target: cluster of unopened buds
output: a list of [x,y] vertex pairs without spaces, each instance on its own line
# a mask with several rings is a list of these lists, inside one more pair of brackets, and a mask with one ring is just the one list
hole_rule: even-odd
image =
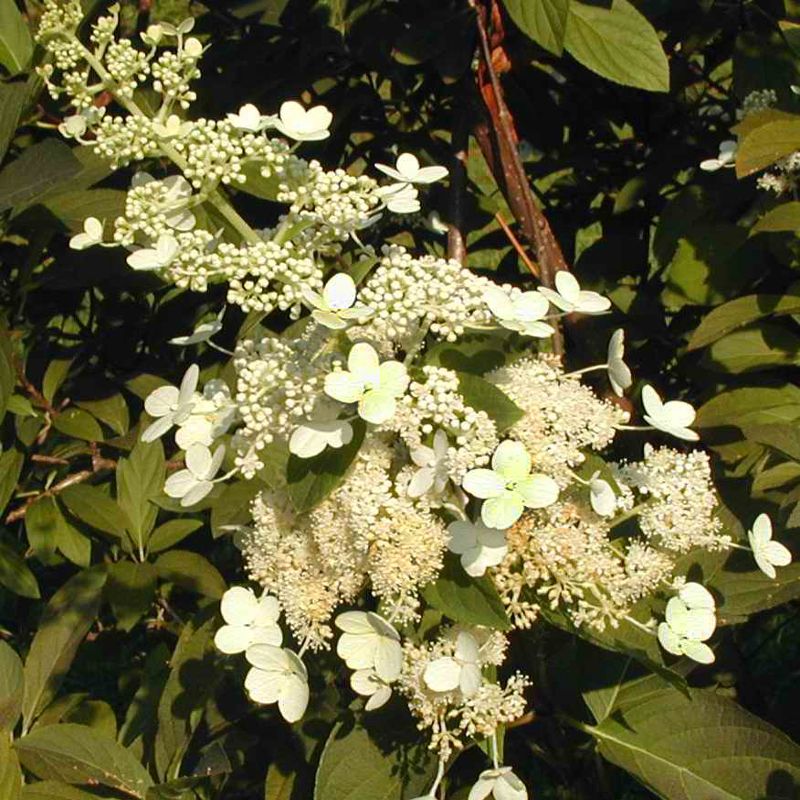
[[[325,106],[286,101],[273,116],[248,103],[215,123],[184,118],[203,45],[188,35],[192,24],[151,26],[142,37],[147,55],[108,64],[107,42],[92,53],[74,36],[81,9],[47,2],[45,43],[68,65],[83,58],[100,82],[72,92],[78,112],[64,120],[60,131],[121,164],[157,156],[172,160],[179,172],[161,180],[139,171],[131,186],[124,216],[113,221],[114,239],[106,239],[106,221],[90,217],[70,242],[72,248],[126,246],[128,265],[203,291],[210,279],[230,282],[229,302],[265,314],[278,307],[300,321],[286,332],[242,339],[232,354],[213,340],[223,327],[225,310],[170,342],[179,347],[211,347],[233,358],[236,386],[215,378],[199,389],[200,369],[192,363],[177,386],[159,386],[144,401],[150,421],[140,438],[151,442],[173,430],[186,465],[166,479],[165,493],[191,508],[235,475],[259,481],[269,447],[285,447],[287,461],[311,469],[358,446],[336,487],[311,509],[292,510],[283,485],[267,485],[252,503],[253,523],[236,531],[251,576],[263,591],[234,586],[222,598],[217,649],[248,661],[245,689],[256,704],[275,705],[289,723],[302,719],[310,700],[306,653],[329,647],[337,629],[336,652],[351,671],[350,684],[368,713],[402,694],[439,753],[439,771],[425,800],[436,798],[450,757],[468,735],[488,739],[494,765],[477,779],[468,800],[525,800],[528,791],[510,767],[500,765],[497,731],[524,712],[525,676],[511,676],[504,687],[489,676],[505,660],[506,635],[480,626],[439,626],[436,638],[406,633],[420,617],[421,591],[453,556],[472,579],[490,575],[511,615],[525,628],[537,614],[537,594],[548,596],[553,608],[573,603],[575,624],[639,624],[670,653],[708,664],[714,653],[706,643],[716,627],[715,599],[703,586],[670,576],[673,554],[688,550],[677,533],[658,550],[660,529],[669,530],[673,514],[660,514],[657,503],[682,502],[686,520],[700,507],[696,541],[720,549],[737,545],[702,528],[714,513],[704,466],[673,450],[663,457],[687,467],[685,481],[647,483],[662,466],[621,464],[579,475],[584,450],[603,450],[619,430],[652,430],[686,441],[697,441],[691,404],[662,398],[650,384],[641,389],[643,426],[628,425],[628,414],[580,383],[582,374],[603,370],[617,398],[633,386],[621,329],[612,333],[604,363],[566,374],[554,357],[524,355],[495,371],[465,376],[428,360],[437,339],[455,347],[463,334],[511,343],[549,339],[566,314],[608,314],[611,300],[583,287],[569,271],[557,272],[553,286],[526,291],[476,275],[447,259],[414,258],[402,248],[386,246],[381,255],[360,240],[382,214],[419,212],[419,187],[446,178],[447,169],[402,152],[392,165],[374,165],[391,183],[322,168],[295,155],[300,144],[327,139],[334,118]],[[618,514],[640,514],[650,496],[655,504],[648,536],[625,555],[605,540],[596,574],[570,582],[569,567],[584,551],[573,546],[561,553],[548,532],[536,553],[525,531],[556,525],[565,536],[604,538]],[[278,199],[289,207],[274,229],[256,232],[238,215],[223,191],[225,183],[246,187],[248,158],[264,177],[279,177]],[[758,567],[771,576],[791,559],[785,546],[773,541],[769,517],[761,515],[748,536]],[[638,623],[626,614],[629,603],[664,589],[673,592],[663,622]],[[609,619],[590,603],[608,574],[625,587],[638,563],[645,572],[640,587],[615,588],[618,611]],[[164,103],[152,116],[142,111],[126,89],[149,65]],[[97,111],[84,98],[100,88],[113,92],[129,116]],[[545,414],[525,409],[527,389],[565,400]],[[209,202],[229,224],[229,230],[204,230],[196,209]],[[526,600],[525,558],[540,559],[528,572],[544,583]],[[493,403],[512,409],[518,421],[500,426]],[[522,370],[525,387],[504,384],[504,370]],[[345,247],[355,251],[352,272],[341,267]],[[281,616],[299,646],[287,648]],[[177,61],[163,52],[169,42],[182,54]],[[63,92],[48,69],[46,77],[55,95]],[[574,569],[593,571],[592,557]],[[229,451],[234,463],[221,475]]]

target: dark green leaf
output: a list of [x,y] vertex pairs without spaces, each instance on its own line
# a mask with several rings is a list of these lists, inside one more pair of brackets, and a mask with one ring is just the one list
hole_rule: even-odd
[[127,432],[130,424],[128,407],[121,394],[115,394],[99,400],[83,401],[76,401],[76,405],[92,414],[96,418],[105,423],[118,434],[123,435]]
[[36,599],[40,597],[39,589],[36,579],[21,556],[8,545],[0,540],[0,584],[10,591],[21,596]]
[[22,114],[28,101],[30,90],[28,84],[24,82],[16,82],[12,83],[0,83],[0,163],[3,158],[13,137]]
[[0,64],[12,75],[18,74],[27,68],[33,52],[33,41],[27,25],[14,0],[0,0]]
[[4,739],[4,732],[13,731],[21,712],[24,681],[22,662],[17,654],[7,643],[0,641],[0,740]]
[[173,519],[166,522],[155,529],[152,533],[148,541],[147,548],[150,553],[160,552],[169,548],[181,541],[203,525],[198,519]]
[[54,416],[53,425],[58,431],[68,436],[92,442],[102,441],[104,437],[100,425],[88,412],[76,407],[69,407]]
[[223,527],[247,524],[251,519],[250,506],[257,493],[265,487],[259,481],[239,481],[231,484],[226,484],[220,496],[215,500],[211,513],[211,527],[214,538],[224,535]]
[[130,561],[119,561],[109,566],[106,595],[121,629],[128,632],[149,609],[154,600],[157,573],[155,567],[148,563],[137,563]]
[[22,800],[96,800],[97,795],[88,793],[67,784],[53,781],[42,781],[26,785],[23,789],[22,796]]
[[24,456],[20,451],[13,449],[8,449],[0,455],[0,511],[4,510],[8,503],[17,485],[24,461]]
[[780,786],[795,786],[800,777],[800,748],[781,732],[744,710],[735,703],[710,691],[689,690],[688,695],[664,685],[658,678],[651,677],[624,687],[619,692],[613,713],[588,731],[595,737],[601,755],[634,775],[659,796],[671,800],[758,800],[793,796],[793,788],[784,793]]
[[94,217],[102,221],[110,222],[124,214],[126,192],[118,190],[102,188],[63,192],[50,196],[43,201],[43,205],[52,213],[72,232],[80,232],[83,228],[84,220],[89,217]]
[[118,460],[116,473],[117,487],[117,501],[130,523],[129,529],[134,543],[140,553],[144,553],[149,535],[155,525],[158,509],[152,501],[162,493],[166,472],[166,467],[162,444],[159,440],[149,443],[137,442],[129,456]]
[[695,350],[709,345],[735,330],[767,316],[776,316],[800,313],[800,295],[748,295],[728,302],[716,308],[709,313],[694,332],[687,346],[688,350]]
[[153,783],[145,768],[124,748],[113,740],[88,727],[74,724],[59,724],[40,728],[16,741],[15,746],[25,767],[41,778],[63,781],[67,783],[93,785],[98,783],[122,791],[135,798],[144,798],[147,790]]
[[458,559],[448,554],[445,558],[444,568],[437,579],[422,591],[426,601],[433,607],[455,622],[471,625],[482,625],[501,630],[507,630],[510,626],[504,607],[489,577],[473,578],[467,575],[464,571]]
[[762,322],[758,326],[732,332],[711,344],[704,359],[712,368],[735,374],[796,364],[800,356],[800,338],[789,330],[774,323]]
[[467,404],[477,411],[485,411],[496,424],[499,432],[505,431],[524,416],[524,412],[498,387],[479,376],[461,372],[459,376],[459,391]]
[[25,683],[23,706],[23,719],[26,730],[55,695],[80,645],[97,616],[106,579],[105,567],[93,567],[75,575],[55,593],[48,603],[44,616],[30,646],[24,669]]
[[67,377],[72,363],[72,359],[55,359],[49,363],[42,380],[42,394],[49,403],[53,403],[56,393]]
[[192,736],[201,719],[200,713],[220,676],[220,670],[215,666],[213,636],[219,622],[209,609],[205,609],[184,628],[170,662],[171,670],[158,704],[158,727],[155,742],[155,761],[158,774],[164,781],[179,776],[180,766]]
[[353,424],[353,440],[347,445],[338,449],[328,448],[320,455],[309,459],[302,459],[293,455],[289,456],[287,468],[288,494],[296,511],[308,511],[330,494],[343,480],[348,469],[358,453],[365,435],[365,424],[360,420],[355,420]]
[[67,488],[59,495],[71,513],[81,521],[96,529],[110,534],[117,538],[123,538],[130,523],[119,505],[96,487],[85,484],[78,484]]
[[219,599],[227,588],[225,581],[217,569],[204,557],[191,551],[171,550],[160,555],[154,564],[160,577],[190,591],[215,599]]
[[376,719],[374,734],[359,726],[349,728],[339,723],[331,732],[321,756],[314,791],[314,800],[400,800],[420,795],[427,789],[435,771],[435,759],[424,743],[418,741],[412,746],[402,747],[398,745],[395,726],[383,724],[386,741],[382,743]]
[[[81,164],[67,145],[57,139],[49,138],[24,150],[21,156],[4,168],[0,173],[0,211],[25,204],[32,204],[55,186],[62,184],[78,174],[81,170]],[[0,0],[5,3],[10,0]]]

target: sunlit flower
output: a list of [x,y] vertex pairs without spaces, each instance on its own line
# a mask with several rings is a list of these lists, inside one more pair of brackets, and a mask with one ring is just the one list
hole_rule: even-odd
[[483,800],[491,795],[496,800],[527,800],[528,796],[526,788],[518,776],[513,772],[511,767],[504,766],[483,771],[470,791],[467,800]]
[[388,683],[397,679],[401,673],[403,653],[399,635],[392,625],[377,614],[370,612],[350,611],[338,615],[335,620],[336,627],[343,631],[337,643],[337,653],[351,669],[359,670],[374,669],[376,676],[381,680]]
[[311,458],[320,454],[328,447],[338,449],[350,443],[353,437],[353,428],[349,421],[337,419],[341,407],[323,397],[316,402],[311,417],[299,425],[292,433],[289,440],[289,449],[291,453],[301,458]]
[[345,328],[350,321],[366,319],[374,313],[374,309],[361,305],[355,305],[356,299],[356,287],[352,278],[345,273],[338,273],[330,278],[325,285],[321,294],[312,290],[305,285],[302,290],[304,298],[313,308],[312,315],[317,322],[328,328],[336,330]]
[[301,659],[291,650],[267,644],[255,644],[246,650],[246,659],[252,666],[245,679],[245,688],[253,701],[262,704],[271,704],[277,702],[279,711],[286,721],[292,723],[301,719],[308,705],[309,693],[307,670]]
[[748,538],[757,566],[765,575],[774,580],[776,576],[775,566],[784,567],[790,565],[792,558],[791,553],[782,543],[772,540],[773,532],[771,520],[767,514],[763,513],[757,517],[748,533]]
[[380,187],[376,191],[379,196],[388,210],[394,213],[402,214],[407,213],[417,213],[421,208],[418,191],[412,184],[404,184],[398,183]]
[[192,333],[188,335],[175,337],[169,340],[169,343],[180,346],[188,346],[205,342],[209,340],[221,330],[223,326],[222,320],[224,312],[224,308],[213,320],[199,324],[195,328]]
[[226,624],[220,627],[215,634],[214,642],[217,649],[226,654],[234,654],[243,652],[253,644],[267,644],[278,646],[282,643],[282,632],[277,622],[280,615],[278,600],[265,592],[258,599],[252,590],[239,586],[228,589],[223,595],[220,606],[221,615]]
[[423,679],[428,688],[436,692],[448,692],[459,688],[466,698],[476,693],[482,682],[481,668],[479,661],[480,649],[475,637],[465,631],[460,631],[457,636],[454,656],[445,656],[434,660],[427,665],[423,674]]
[[430,492],[437,496],[442,494],[449,481],[448,462],[447,457],[450,449],[447,434],[440,429],[435,432],[432,448],[425,445],[420,445],[411,449],[410,454],[411,460],[418,468],[415,472],[408,486],[408,494],[412,497],[420,497]]
[[89,217],[84,221],[83,228],[83,232],[73,235],[69,242],[70,249],[82,250],[95,245],[101,244],[103,240],[103,223],[95,217]]
[[155,247],[139,248],[127,257],[127,263],[133,270],[152,270],[164,268],[170,265],[179,252],[179,243],[174,237],[168,234],[162,234],[157,241]]
[[500,564],[508,551],[505,535],[504,531],[487,527],[482,521],[473,522],[457,520],[451,523],[448,527],[450,538],[448,546],[449,551],[461,556],[460,560],[465,572],[471,576],[478,577],[484,575],[487,568]]
[[232,401],[229,388],[226,383],[218,378],[209,382],[204,386],[202,396],[196,399],[189,415],[177,423],[179,428],[175,435],[176,444],[182,449],[187,450],[194,444],[201,444],[210,447],[214,440],[226,433],[236,416],[236,406]]
[[736,140],[726,140],[720,143],[718,157],[704,160],[700,164],[700,168],[705,171],[713,172],[723,168],[735,166],[735,160],[738,146]]
[[365,711],[371,711],[380,708],[391,698],[392,692],[391,686],[378,676],[374,668],[356,670],[351,676],[350,680],[351,688],[358,694],[368,698],[365,704]]
[[380,364],[377,352],[370,344],[361,342],[352,347],[348,356],[348,370],[340,370],[328,374],[325,379],[325,391],[328,396],[343,403],[358,403],[358,414],[363,419],[376,425],[387,421],[394,415],[396,408],[396,400],[403,395],[408,385],[409,380],[405,365],[396,361],[385,361]]
[[534,291],[524,292],[513,298],[505,291],[498,286],[490,286],[485,291],[484,298],[488,307],[501,326],[527,335],[542,338],[550,337],[554,331],[551,325],[541,321],[547,314],[549,310],[549,302],[544,296]]
[[481,510],[481,519],[489,528],[506,529],[517,521],[526,507],[531,509],[547,507],[556,501],[559,491],[558,486],[552,478],[542,474],[530,474],[531,458],[523,444],[508,439],[500,444],[492,456],[492,469],[482,468],[470,470],[463,479],[462,486],[470,494],[484,500]]
[[666,651],[674,655],[684,655],[700,663],[708,664],[714,662],[714,653],[704,642],[711,637],[716,627],[715,603],[713,597],[702,585],[691,582],[683,585],[678,592],[678,596],[670,599],[667,604],[664,621],[658,625],[658,640]]
[[227,119],[236,129],[251,132],[258,132],[262,130],[269,124],[275,124],[275,118],[270,116],[262,115],[256,106],[248,103],[240,107],[238,113],[227,113]]
[[274,127],[287,137],[299,141],[318,141],[328,138],[330,134],[329,129],[333,119],[331,112],[323,105],[315,106],[306,110],[298,101],[286,101],[281,105],[278,118],[273,121]]
[[558,270],[555,275],[555,290],[540,286],[538,290],[554,305],[567,313],[579,313],[591,315],[605,313],[611,306],[611,301],[596,292],[581,289],[579,283],[572,273],[565,270]]
[[375,164],[376,168],[396,181],[400,183],[415,184],[429,184],[442,179],[448,175],[448,169],[442,166],[435,166],[421,167],[417,157],[410,153],[403,153],[398,157],[394,168],[384,164]]
[[696,413],[693,407],[688,403],[683,401],[673,401],[663,402],[658,394],[652,386],[646,385],[642,391],[642,400],[644,407],[644,420],[652,427],[681,439],[692,441],[698,440],[700,435],[688,428],[695,420]]
[[186,468],[169,476],[165,483],[164,490],[167,495],[180,500],[180,506],[187,507],[193,505],[203,499],[213,489],[213,480],[219,470],[224,458],[225,449],[224,445],[219,445],[212,455],[210,449],[202,444],[192,444],[186,452],[185,460]]
[[600,478],[598,472],[595,472],[589,480],[590,498],[590,502],[594,511],[601,516],[609,516],[613,514],[616,508],[617,503],[616,496],[610,484],[605,480]]
[[199,367],[195,363],[186,370],[179,388],[169,385],[160,387],[151,392],[145,400],[144,408],[147,414],[157,419],[142,433],[141,440],[145,442],[151,442],[163,435],[174,425],[183,422],[189,416],[196,401],[195,394],[199,377]]
[[632,384],[632,376],[631,371],[624,360],[624,329],[617,329],[612,335],[609,341],[607,355],[607,372],[613,391],[622,398],[625,389],[629,388]]

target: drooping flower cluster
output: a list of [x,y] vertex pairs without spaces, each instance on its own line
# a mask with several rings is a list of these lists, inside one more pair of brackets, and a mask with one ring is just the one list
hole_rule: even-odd
[[[508,633],[468,624],[444,600],[434,604],[448,622],[418,627],[430,595],[425,589],[461,569],[467,581],[481,579],[483,594],[494,586],[511,628],[528,628],[547,610],[594,629],[639,623],[629,615],[637,602],[677,591],[660,626],[645,626],[669,652],[708,662],[715,607],[676,571],[678,554],[732,546],[717,520],[707,457],[701,452],[648,447],[642,462],[601,465],[600,455],[623,429],[652,430],[686,441],[695,440],[693,408],[683,401],[664,401],[650,385],[642,389],[643,426],[629,426],[629,413],[582,381],[582,374],[603,369],[617,397],[632,386],[621,330],[611,336],[606,363],[567,374],[556,356],[531,353],[534,343],[546,343],[565,314],[604,314],[612,304],[562,271],[553,286],[525,291],[475,275],[453,259],[414,255],[401,246],[367,244],[381,215],[417,212],[420,187],[446,177],[447,170],[406,153],[374,168],[393,183],[306,161],[294,151],[302,142],[325,140],[333,120],[328,109],[287,100],[273,116],[249,104],[219,120],[189,118],[203,44],[189,35],[193,24],[151,26],[141,37],[145,51],[115,37],[117,7],[93,24],[88,48],[75,35],[82,16],[78,0],[47,0],[39,37],[54,59],[42,72],[54,97],[67,97],[75,108],[60,130],[118,166],[157,158],[134,174],[122,216],[114,220],[87,219],[71,247],[122,246],[131,269],[151,271],[182,288],[204,292],[211,283],[226,282],[228,302],[259,318],[244,329],[233,354],[214,344],[225,309],[172,344],[215,348],[231,356],[229,383],[214,378],[199,389],[199,368],[191,365],[178,386],[161,386],[147,397],[145,441],[173,434],[186,465],[169,476],[164,491],[190,508],[233,477],[256,485],[249,523],[235,532],[248,576],[261,592],[234,586],[224,596],[216,645],[223,654],[243,654],[250,666],[244,687],[255,703],[274,705],[290,723],[302,718],[309,701],[307,652],[335,648],[368,712],[385,704],[394,691],[403,697],[439,755],[439,772],[428,796],[435,796],[449,758],[472,739],[488,739],[494,764],[479,777],[469,797],[525,798],[525,785],[498,761],[497,729],[524,714],[527,677],[516,673],[498,681],[509,642]],[[229,187],[282,203],[285,211],[267,228],[253,229],[230,202]],[[749,535],[758,564],[768,575],[789,558],[761,517]],[[92,101],[100,91],[110,91],[125,113],[97,110]],[[147,84],[160,98],[152,112],[137,104],[135,90]],[[282,331],[266,328],[265,316],[279,309],[295,321]],[[611,529],[628,518],[638,521],[638,533],[613,537]],[[598,468],[583,470],[589,456]]]

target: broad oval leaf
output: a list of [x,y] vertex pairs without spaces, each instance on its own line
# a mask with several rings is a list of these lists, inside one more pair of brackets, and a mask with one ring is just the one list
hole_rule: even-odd
[[780,295],[754,294],[738,298],[719,306],[706,315],[692,335],[687,347],[688,350],[696,350],[708,346],[729,333],[767,316],[776,316],[800,313],[800,295],[792,294]]
[[586,67],[606,78],[622,84],[652,91],[665,92],[669,90],[669,65],[656,31],[643,15],[628,0],[613,0],[610,6],[584,3],[572,0],[569,7],[564,46],[573,57]]
[[61,781],[71,784],[102,785],[122,791],[135,798],[144,798],[147,790],[154,783],[147,771],[131,753],[115,741],[86,726],[68,723],[42,727],[16,741],[14,746],[26,768],[41,778]]
[[545,49],[560,56],[563,50],[570,4],[570,0],[538,0],[534,2],[527,0],[503,0],[503,4],[514,22],[518,27]]
[[24,668],[25,683],[23,702],[23,721],[26,730],[55,695],[73,659],[78,648],[97,616],[106,579],[105,567],[97,566],[77,574],[58,590],[47,605],[44,616],[31,644]]
[[409,747],[398,747],[396,725],[387,725],[384,713],[375,717],[375,728],[378,733],[378,722],[383,721],[383,729],[388,741],[382,744],[360,725],[350,728],[340,723],[335,726],[329,737],[321,756],[314,789],[314,800],[400,800],[421,795],[432,779],[435,769],[435,759],[423,742]]
[[779,159],[800,149],[800,117],[796,116],[792,119],[782,119],[768,122],[749,131],[740,141],[736,157],[736,172],[738,177],[744,177],[767,167]]
[[794,796],[792,788],[785,795],[779,786],[795,786],[800,779],[800,748],[784,734],[746,711],[734,702],[711,691],[693,690],[683,693],[663,684],[658,678],[652,677],[622,688],[617,696],[613,712],[598,725],[587,730],[595,737],[600,755],[632,774],[661,797],[671,800],[751,800]]
[[33,51],[33,41],[27,24],[14,0],[0,0],[0,64],[7,69],[12,76],[25,70],[30,62]]
[[510,624],[503,605],[489,576],[474,578],[466,575],[458,559],[448,554],[445,558],[445,565],[437,579],[423,590],[425,600],[434,608],[440,611],[451,620],[469,625],[481,625],[501,630],[508,630]]
[[12,731],[16,724],[21,713],[24,681],[22,662],[16,652],[6,643],[0,641],[0,739],[3,739],[3,731]]

